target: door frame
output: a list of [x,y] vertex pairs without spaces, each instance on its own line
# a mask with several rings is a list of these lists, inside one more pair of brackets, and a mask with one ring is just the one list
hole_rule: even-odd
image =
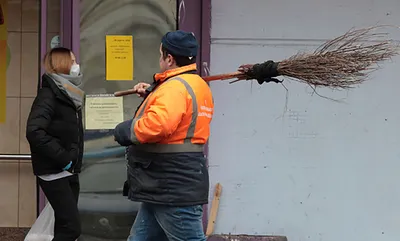
[[[42,62],[42,59],[43,60],[47,50],[47,0],[41,0],[40,3],[40,10],[39,19],[40,23],[39,28],[39,63],[43,63]],[[36,183],[37,189],[37,216],[39,216],[45,205],[46,200],[45,196],[38,183]],[[38,78],[38,89],[40,85],[41,76],[45,73],[44,66],[40,64],[40,72]]]
[[[79,0],[60,0],[60,42],[61,46],[72,49],[74,47],[75,47],[73,41],[73,31],[79,30],[79,17],[78,15],[78,24],[76,28],[75,23],[74,18],[76,19],[76,12],[74,9],[79,11],[79,5],[77,9],[76,7],[77,3],[79,4]],[[40,47],[39,45],[40,53],[40,63],[47,51],[47,4],[49,0],[40,0],[40,25],[39,29],[40,35]],[[44,73],[43,67],[41,67],[40,76]]]
[[[210,62],[211,25],[211,0],[199,0],[193,1],[177,0],[178,18],[177,28],[186,31],[193,32],[199,41],[200,47],[199,53],[197,60],[198,72],[201,76],[205,76],[209,74]],[[61,0],[60,15],[60,36],[61,46],[69,48],[75,53],[77,61],[80,61],[80,0]],[[47,51],[47,2],[52,0],[40,0],[40,63]],[[38,214],[42,211],[46,203],[45,196],[38,186]],[[205,230],[207,226],[207,215],[208,217],[207,205],[204,205],[203,226]],[[207,142],[205,154],[207,157],[207,166],[208,164],[208,144]],[[41,67],[40,76],[44,73],[43,67]]]
[[[199,54],[197,58],[198,74],[205,76],[209,75],[210,61],[211,30],[211,0],[201,0],[193,1],[177,0],[178,8],[178,29],[194,33],[199,43],[200,47]],[[204,231],[206,231],[208,219],[208,205],[203,205],[203,227]],[[209,145],[210,144],[206,143],[205,148],[205,153],[207,160],[207,168],[208,166],[208,155]],[[190,19],[187,18],[190,16]]]
[[[79,14],[79,0],[60,0],[60,45],[67,48],[74,50],[75,46],[75,49],[79,49],[79,37],[77,42],[73,42],[74,32],[79,31],[79,16],[80,15],[76,16],[76,11]],[[40,35],[39,46],[40,53],[39,58],[39,63],[41,63],[47,51],[47,7],[48,1],[56,1],[54,0],[40,0],[40,13],[39,17],[40,21],[39,30]],[[42,211],[46,204],[46,199],[44,194],[40,188],[37,183],[37,211],[38,215]],[[41,64],[39,80],[45,71]]]

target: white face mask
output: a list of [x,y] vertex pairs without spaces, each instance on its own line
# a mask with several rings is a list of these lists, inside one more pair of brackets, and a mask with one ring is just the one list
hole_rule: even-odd
[[80,72],[80,68],[79,64],[73,64],[71,67],[70,71],[70,75],[75,77],[78,76],[79,76]]

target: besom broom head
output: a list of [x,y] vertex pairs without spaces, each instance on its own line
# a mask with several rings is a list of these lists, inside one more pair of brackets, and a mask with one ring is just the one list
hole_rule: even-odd
[[[238,79],[229,83],[245,80],[255,79],[261,84],[265,82],[270,82],[281,83],[282,81],[273,77],[284,76],[309,85],[315,90],[318,87],[326,87],[334,89],[347,89],[359,84],[367,80],[370,73],[379,68],[379,63],[390,59],[394,56],[399,54],[400,50],[398,41],[387,39],[388,33],[377,33],[376,30],[386,27],[393,27],[399,30],[399,27],[383,25],[360,29],[351,30],[343,35],[324,43],[312,53],[299,53],[289,58],[279,62],[275,62],[271,60],[257,64],[249,64],[241,65],[237,72],[202,77],[206,81],[211,81],[232,79],[236,78]],[[115,96],[122,96],[137,93],[132,89],[114,93]]]
[[[377,33],[373,31],[386,26],[376,26],[367,28],[354,30],[349,31],[343,35],[326,42],[318,48],[313,53],[299,53],[289,58],[277,63],[276,74],[271,75],[272,72],[265,71],[265,78],[267,82],[273,77],[278,76],[285,76],[316,87],[327,87],[337,89],[345,89],[350,88],[367,80],[369,74],[373,71],[379,68],[379,63],[389,59],[398,54],[400,50],[398,42],[386,39],[387,33]],[[248,79],[255,79],[254,71],[255,67],[260,68],[260,64],[256,65],[243,65],[239,67],[240,74],[236,76],[239,80]],[[263,64],[268,67],[273,65],[267,63],[273,61],[268,61]],[[258,72],[258,79],[260,84],[260,77]]]

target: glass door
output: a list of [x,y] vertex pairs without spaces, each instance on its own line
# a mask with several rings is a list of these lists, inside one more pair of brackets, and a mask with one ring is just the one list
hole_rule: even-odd
[[[127,89],[142,81],[151,82],[153,74],[159,71],[159,47],[161,37],[168,31],[176,30],[178,27],[195,33],[201,46],[209,46],[208,39],[202,31],[202,17],[209,13],[210,1],[158,0],[127,0],[123,1],[107,0],[60,0],[59,25],[60,44],[73,50],[81,67],[83,74],[84,90],[87,95],[100,95],[111,94],[118,90]],[[138,203],[133,202],[122,196],[122,188],[126,178],[125,150],[114,142],[112,130],[108,129],[98,129],[94,130],[85,130],[85,149],[82,170],[80,175],[81,187],[79,202],[82,224],[82,236],[79,241],[126,240],[138,209]],[[106,61],[106,35],[119,35],[132,36],[133,42],[133,79],[129,81],[107,81],[105,77]],[[124,119],[131,118],[141,100],[133,95],[123,98],[123,105]],[[200,49],[199,70],[204,74],[203,62],[208,63],[207,51]],[[57,32],[46,32],[47,46],[51,41]],[[47,3],[54,0],[41,0]],[[204,28],[209,31],[208,23]]]
[[[140,81],[153,82],[152,75],[159,71],[159,49],[161,37],[167,32],[177,29],[177,11],[178,5],[176,0],[128,0],[124,1],[106,0],[99,1],[89,0],[81,0],[79,9],[80,17],[79,42],[80,48],[73,51],[79,51],[79,60],[83,74],[84,90],[87,95],[102,95],[111,94],[118,90],[131,88]],[[125,149],[115,142],[113,136],[113,130],[109,129],[85,130],[85,150],[82,171],[80,175],[81,187],[79,202],[82,224],[82,240],[126,240],[138,209],[139,203],[132,202],[122,195],[123,184],[126,180],[126,172]],[[133,79],[129,81],[106,81],[106,35],[117,35],[132,36],[133,42]],[[123,97],[123,112],[124,119],[131,118],[141,100],[135,95]]]

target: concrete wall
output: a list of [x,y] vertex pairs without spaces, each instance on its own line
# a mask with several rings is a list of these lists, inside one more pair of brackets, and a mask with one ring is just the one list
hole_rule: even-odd
[[[216,233],[287,235],[289,240],[322,240],[326,241],[349,240],[373,240],[390,241],[398,240],[400,215],[398,184],[400,163],[400,129],[398,125],[400,121],[399,68],[400,58],[394,58],[392,62],[386,62],[379,71],[374,73],[371,80],[352,90],[337,92],[320,88],[319,94],[345,101],[338,103],[312,95],[312,89],[295,81],[286,81],[285,85],[289,90],[286,104],[286,91],[281,85],[271,84],[260,86],[255,82],[244,82],[231,85],[226,82],[216,82],[211,84],[215,100],[215,115],[210,142],[210,165],[211,185],[220,182],[223,186],[221,204],[216,225]],[[313,50],[325,40],[338,36],[353,27],[364,27],[376,24],[398,24],[400,20],[400,0],[334,0],[296,0],[213,0],[212,5],[211,74],[235,71],[239,64],[261,62],[269,59],[281,60],[303,50]],[[393,38],[400,40],[400,29],[387,29]]]

